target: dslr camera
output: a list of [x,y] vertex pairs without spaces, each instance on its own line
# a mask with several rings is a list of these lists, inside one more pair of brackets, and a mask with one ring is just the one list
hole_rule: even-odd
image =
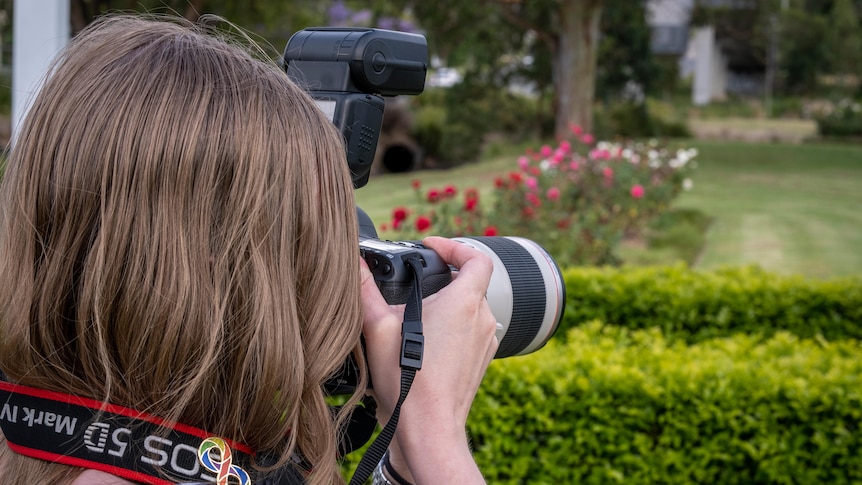
[[[379,29],[323,27],[303,29],[292,36],[284,51],[283,66],[288,76],[310,93],[320,108],[339,129],[345,140],[347,160],[355,190],[366,185],[375,156],[385,106],[384,97],[400,95],[418,95],[424,90],[428,61],[426,38],[420,35]],[[555,333],[563,314],[565,302],[565,289],[560,269],[549,254],[539,245],[528,239],[517,237],[460,237],[455,239],[479,250],[491,257],[494,267],[486,298],[498,323],[499,346],[495,358],[528,354],[542,347]],[[413,286],[413,277],[406,263],[409,258],[419,258],[423,267],[422,295],[432,294],[448,284],[457,268],[451,268],[433,251],[416,242],[379,240],[374,224],[361,208],[357,208],[360,238],[359,245],[360,253],[367,263],[384,298],[391,304],[405,303]]]

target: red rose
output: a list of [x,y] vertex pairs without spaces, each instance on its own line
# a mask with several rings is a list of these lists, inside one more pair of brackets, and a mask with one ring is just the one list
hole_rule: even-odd
[[541,205],[541,201],[537,195],[534,193],[530,192],[526,194],[526,198],[529,203],[533,206],[536,207],[540,207]]
[[398,207],[393,210],[393,219],[398,221],[402,221],[406,219],[408,215],[408,211],[406,208],[402,207]]
[[428,217],[424,216],[418,216],[415,223],[417,231],[423,232],[429,229],[431,225],[431,221]]
[[427,196],[427,200],[432,203],[435,203],[439,201],[441,197],[439,191],[435,189],[432,189],[428,191]]
[[495,236],[497,235],[497,231],[496,227],[492,226],[489,226],[485,228],[484,232],[484,236]]

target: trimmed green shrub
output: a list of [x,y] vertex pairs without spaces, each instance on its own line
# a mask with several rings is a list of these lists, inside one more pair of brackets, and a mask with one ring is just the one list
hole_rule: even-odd
[[766,340],[743,334],[709,340],[689,346],[679,340],[667,340],[658,329],[631,331],[594,322],[572,330],[566,339],[556,339],[534,355],[493,361],[474,404],[468,426],[476,459],[489,483],[559,484],[564,483],[704,483],[721,484],[860,483],[862,477],[862,349],[858,341],[804,340],[783,331]]
[[691,133],[684,118],[676,113],[673,107],[648,98],[643,102],[623,101],[597,105],[594,111],[594,133],[601,138],[610,139],[621,137],[632,137],[637,138],[650,137],[673,138],[691,138]]
[[665,335],[693,342],[716,336],[727,336],[738,332],[770,334],[780,329],[802,337],[823,336],[828,339],[862,338],[862,280],[855,278],[824,280],[806,279],[800,276],[780,276],[752,266],[727,268],[711,272],[694,271],[683,265],[665,267],[575,268],[564,272],[567,296],[566,309],[560,332],[594,319],[633,329],[660,328]]
[[862,136],[862,118],[856,119],[842,119],[822,118],[817,120],[818,131],[821,135],[826,136],[843,137]]
[[819,134],[823,136],[832,137],[857,137],[862,136],[862,106],[859,102],[846,98],[836,103],[833,110],[827,116],[823,116],[816,118]]

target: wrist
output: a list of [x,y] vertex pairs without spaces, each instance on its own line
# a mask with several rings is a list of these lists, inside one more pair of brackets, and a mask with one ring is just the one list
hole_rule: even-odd
[[387,451],[375,469],[372,478],[372,485],[413,485],[412,480],[404,477],[393,467],[390,458],[390,451]]
[[[408,473],[399,473],[396,467],[392,465],[391,456],[391,452],[386,452],[382,461],[383,470],[393,484],[404,485],[412,485],[413,480],[411,475]],[[402,464],[401,469],[409,471],[406,466]]]
[[407,461],[403,454],[397,437],[394,437],[386,453],[385,457],[388,464],[389,471],[393,471],[407,482],[414,482],[416,481],[412,474]]
[[419,484],[444,483],[477,484],[485,482],[472,456],[465,430],[458,432],[447,430],[443,432],[440,427],[409,433],[396,433],[398,441],[397,452],[391,453],[394,447],[390,447],[390,459],[393,469],[410,481]]
[[422,456],[432,450],[436,452],[462,450],[469,450],[466,429],[466,422],[460,420],[449,414],[424,410],[408,409],[406,405],[402,411],[401,417],[396,432],[396,436],[402,453],[405,459],[411,456]]

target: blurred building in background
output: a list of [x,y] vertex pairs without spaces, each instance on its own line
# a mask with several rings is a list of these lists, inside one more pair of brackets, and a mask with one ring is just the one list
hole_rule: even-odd
[[648,4],[648,22],[652,30],[652,51],[657,55],[677,57],[679,64],[680,76],[692,80],[692,101],[696,106],[725,99],[729,93],[747,96],[758,96],[763,93],[766,70],[766,60],[756,55],[750,41],[750,37],[726,35],[721,28],[714,25],[692,25],[692,14],[697,3],[711,7],[722,7],[730,9],[749,10],[756,8],[756,3],[750,0],[650,0]]

